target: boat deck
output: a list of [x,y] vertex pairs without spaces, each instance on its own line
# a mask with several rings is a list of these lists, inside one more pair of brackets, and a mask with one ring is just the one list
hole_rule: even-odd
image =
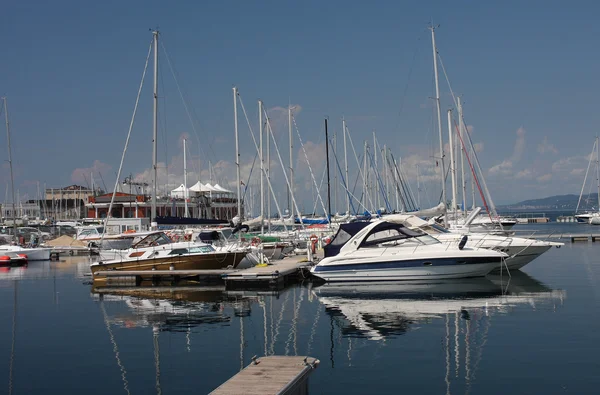
[[265,266],[256,266],[246,269],[191,270],[132,270],[124,271],[120,270],[104,271],[99,271],[94,274],[94,283],[101,286],[137,286],[148,282],[175,285],[181,282],[204,284],[211,283],[224,283],[226,288],[255,287],[281,288],[289,281],[299,276],[303,276],[312,263],[307,261],[305,257],[296,255],[284,258]]
[[231,395],[238,394],[255,395],[296,394],[308,394],[308,378],[311,373],[319,364],[319,360],[311,357],[295,356],[268,356],[259,359],[253,358],[253,362],[234,376],[210,393],[216,395]]

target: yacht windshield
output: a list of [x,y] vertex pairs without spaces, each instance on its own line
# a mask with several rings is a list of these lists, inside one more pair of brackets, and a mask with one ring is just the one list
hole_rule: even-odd
[[439,243],[440,242],[436,239],[419,230],[412,230],[407,228],[402,225],[384,222],[373,228],[361,243],[360,247],[366,247],[391,246],[409,242],[422,244],[426,245]]
[[155,246],[163,245],[172,243],[171,239],[163,233],[154,233],[147,236],[132,247],[135,248],[139,248]]

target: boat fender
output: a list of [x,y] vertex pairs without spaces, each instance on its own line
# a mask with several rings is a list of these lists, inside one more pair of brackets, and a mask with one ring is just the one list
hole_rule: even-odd
[[458,246],[459,250],[463,250],[463,249],[466,244],[468,240],[468,236],[466,235],[464,235],[460,241]]

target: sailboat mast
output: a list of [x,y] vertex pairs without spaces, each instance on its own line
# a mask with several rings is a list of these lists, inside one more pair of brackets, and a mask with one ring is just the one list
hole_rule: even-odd
[[327,177],[327,187],[328,213],[326,214],[328,219],[328,223],[330,223],[331,207],[331,192],[330,183],[329,160],[329,150],[328,127],[328,123],[327,118],[325,118],[325,122],[326,152],[326,163],[327,169],[326,167]]
[[6,131],[7,135],[8,155],[8,159],[10,172],[11,184],[12,203],[13,221],[13,236],[18,243],[17,233],[16,214],[16,209],[15,192],[14,183],[13,166],[12,157],[10,127],[9,118],[7,106],[7,99],[5,96],[3,99],[5,117]]
[[183,139],[183,151],[184,177],[184,198],[185,202],[184,204],[185,210],[184,215],[186,218],[189,217],[188,203],[188,199],[187,174],[187,167],[186,146],[186,139]]
[[157,202],[157,148],[158,126],[158,43],[159,31],[153,31],[154,61],[154,75],[153,98],[153,152],[152,156],[153,170],[153,179],[151,203],[151,217],[150,219],[152,228],[156,228]]
[[290,103],[288,107],[289,141],[289,184],[290,182],[288,200],[289,198],[288,209],[290,214],[293,213],[293,205],[292,200],[293,202],[294,181],[293,174],[294,176],[293,169],[293,145],[292,122],[292,109]]
[[597,157],[600,156],[600,147],[598,144],[598,136],[596,136],[596,181],[598,185],[598,212],[600,212],[600,158]]
[[437,55],[437,50],[435,42],[435,28],[432,24],[430,28],[432,36],[432,44],[433,56],[434,70],[435,82],[436,96],[435,98],[437,110],[437,116],[439,136],[441,169],[442,189],[442,200],[445,208],[444,215],[444,224],[446,227],[448,223],[447,218],[447,211],[446,207],[447,203],[446,195],[445,174],[444,151],[443,142],[440,100],[439,82],[438,78]]
[[466,217],[466,183],[465,179],[464,158],[466,153],[464,149],[464,144],[461,143],[465,140],[465,131],[463,113],[461,101],[461,97],[458,97],[459,127],[459,134],[461,138],[460,150],[456,153],[460,153],[461,171],[461,180],[462,206],[462,210],[464,210],[464,214]]
[[452,210],[455,214],[456,211],[457,201],[456,172],[456,168],[454,154],[453,136],[452,129],[452,110],[448,108],[447,112],[449,133],[450,162],[450,167],[452,190]]
[[345,174],[345,182],[347,191],[346,192],[346,211],[349,215],[350,213],[350,196],[348,188],[349,188],[348,167],[347,150],[347,136],[345,119],[343,117],[342,121],[343,127],[343,134],[344,152]]
[[259,133],[260,137],[259,139],[260,175],[260,207],[261,229],[261,234],[264,234],[264,160],[263,153],[264,155],[263,144],[263,122],[262,117],[263,113],[262,102],[261,100],[258,101],[259,117]]
[[235,144],[235,158],[237,186],[237,214],[241,224],[242,218],[241,200],[240,167],[239,141],[238,134],[238,125],[237,102],[237,98],[238,94],[237,87],[233,87],[234,113],[234,122]]

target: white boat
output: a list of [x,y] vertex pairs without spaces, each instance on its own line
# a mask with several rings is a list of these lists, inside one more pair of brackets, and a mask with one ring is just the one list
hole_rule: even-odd
[[506,267],[510,270],[521,268],[535,259],[553,247],[560,247],[565,244],[558,242],[553,242],[510,236],[479,233],[469,233],[454,231],[449,231],[439,225],[425,221],[413,215],[405,214],[396,214],[385,218],[391,222],[398,222],[412,229],[419,229],[434,237],[443,243],[458,244],[462,238],[464,234],[468,234],[468,244],[472,246],[494,250],[506,253],[508,256],[505,260]]
[[337,255],[326,257],[311,269],[312,274],[327,281],[433,280],[484,276],[499,266],[507,255],[502,252],[465,246],[466,238],[458,245],[443,243],[419,230],[411,230],[401,224],[380,220],[370,224],[356,234],[343,245]]
[[25,254],[28,261],[36,261],[49,260],[50,256],[51,248],[28,248],[19,246],[5,245],[0,245],[0,256],[5,252],[11,252],[19,254]]
[[598,200],[598,205],[597,210],[588,211],[584,213],[576,214],[575,218],[578,223],[583,223],[595,225],[600,225],[600,156],[599,151],[600,149],[598,136],[594,143],[588,164],[579,198],[575,213],[579,212],[579,210],[583,196],[583,194],[587,181],[592,162],[595,161],[596,167],[596,178],[598,182],[597,186]]
[[120,257],[112,260],[97,262],[89,265],[93,274],[99,271],[114,270],[204,270],[209,269],[236,268],[246,255],[247,251],[216,251],[211,245],[197,242],[174,242],[162,232],[157,231],[151,233],[128,249],[120,252]]

